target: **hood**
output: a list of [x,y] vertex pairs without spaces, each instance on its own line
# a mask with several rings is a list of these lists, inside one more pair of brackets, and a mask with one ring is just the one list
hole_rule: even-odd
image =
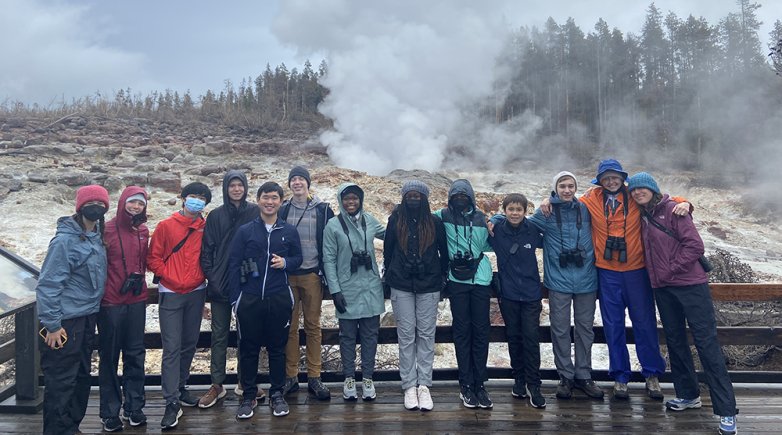
[[[307,210],[311,210],[315,208],[320,204],[323,202],[317,195],[311,195],[309,198],[308,204],[306,208]],[[294,203],[293,198],[292,196],[289,201],[291,206],[296,208],[300,210],[302,210],[303,209],[297,205],[299,204]]]
[[[128,186],[122,191],[117,205],[116,216],[117,224],[125,228],[131,228],[132,224],[132,218],[125,210],[125,204],[128,198],[137,194],[143,194],[148,200],[149,196],[143,188],[138,186]],[[146,205],[140,215],[142,219],[138,223],[138,225],[147,222],[147,208]]]
[[248,182],[246,176],[243,171],[235,170],[228,170],[224,176],[222,185],[223,203],[227,208],[231,203],[230,198],[228,194],[228,189],[230,182],[234,179],[240,179],[244,187],[244,194],[240,202],[240,204],[246,201],[248,193]]
[[475,196],[474,191],[469,181],[465,179],[456,179],[452,184],[449,190],[448,197],[448,202],[449,208],[451,205],[451,200],[455,195],[460,194],[465,194],[469,199],[472,208],[475,208]]
[[344,183],[339,186],[336,197],[339,208],[340,213],[348,214],[344,208],[342,204],[342,196],[343,192],[349,188],[353,188],[357,190],[360,201],[359,212],[363,212],[364,192],[356,183]]
[[84,231],[72,216],[62,216],[57,221],[56,235],[63,234],[78,236],[83,234],[86,235],[88,234]]

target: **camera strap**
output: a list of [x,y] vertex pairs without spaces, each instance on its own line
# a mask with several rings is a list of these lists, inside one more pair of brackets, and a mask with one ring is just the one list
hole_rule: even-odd
[[164,265],[170,257],[175,253],[179,251],[182,248],[189,237],[194,231],[196,229],[192,228],[189,228],[187,233],[185,237],[178,243],[173,247],[172,252],[167,255],[163,261]]
[[[351,253],[355,253],[352,244],[349,234],[349,230],[341,212],[337,217],[348,240],[349,246],[351,250]],[[366,223],[366,222],[362,213],[360,218],[361,224],[363,230],[364,236],[364,252],[368,252],[367,249]]]
[[658,229],[679,242],[679,239],[674,232],[670,229],[666,227],[654,219],[652,215],[644,208],[642,208],[642,212],[649,223],[650,223]]
[[[125,280],[129,276],[126,263],[126,256],[124,250],[120,228],[119,224],[115,220],[115,225],[117,230],[117,234],[120,247],[123,268],[125,275]],[[138,265],[137,263],[138,268],[138,272],[142,272],[141,264],[142,264],[141,260],[141,256],[142,250],[140,232],[137,236],[139,247],[139,252]]]
[[[626,188],[623,187],[621,190],[623,202],[622,204],[621,202],[622,208],[624,222],[623,227],[623,238],[626,238],[627,221],[628,209],[628,194]],[[604,202],[604,213],[606,221],[606,237],[610,236],[610,228],[609,213],[614,214],[617,207],[609,207],[607,196]]]
[[[575,241],[575,249],[580,249],[579,245],[580,237],[580,231],[582,227],[582,223],[581,204],[575,199],[576,217],[576,223],[577,233]],[[562,230],[561,203],[554,206],[556,217],[556,219],[560,235],[560,239],[561,251],[564,252],[565,251],[564,244],[564,238]]]

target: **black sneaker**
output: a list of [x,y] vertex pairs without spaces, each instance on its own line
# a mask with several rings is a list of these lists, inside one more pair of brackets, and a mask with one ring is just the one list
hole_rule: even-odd
[[574,383],[573,387],[582,391],[591,398],[600,399],[604,398],[604,394],[603,390],[598,387],[592,379],[576,379]]
[[163,417],[161,421],[161,429],[169,429],[177,426],[179,418],[183,415],[180,404],[172,402],[166,405],[165,411]]
[[462,385],[460,393],[460,398],[463,402],[463,405],[468,408],[475,408],[479,406],[478,398],[475,393],[470,386]]
[[199,402],[199,398],[191,394],[189,390],[183,387],[180,391],[179,401],[182,406],[193,407],[197,406]]
[[522,379],[516,379],[511,392],[513,397],[516,398],[522,399],[527,397],[527,393],[525,384]]
[[493,403],[483,385],[479,385],[477,389],[476,394],[478,401],[478,407],[485,409],[490,409],[493,407]]
[[556,391],[556,397],[560,399],[570,399],[572,396],[572,390],[574,387],[574,381],[563,377],[561,378]]
[[546,403],[545,399],[541,393],[540,389],[540,385],[536,384],[527,384],[526,387],[530,405],[536,408],[546,408]]
[[285,395],[295,392],[299,390],[298,378],[296,377],[287,377],[285,383],[284,383],[282,392]]
[[289,407],[283,396],[282,392],[275,392],[271,397],[270,402],[270,406],[275,417],[280,417],[285,416],[289,414]]
[[127,410],[123,410],[123,412],[120,416],[121,419],[127,421],[133,427],[139,426],[147,423],[147,418],[142,410],[133,411],[129,412]]
[[119,417],[110,417],[101,419],[103,426],[103,430],[107,432],[115,432],[122,431],[124,428],[123,424]]
[[315,395],[318,400],[330,400],[331,396],[329,389],[322,383],[320,377],[308,378],[308,391]]
[[254,414],[254,409],[257,405],[257,400],[255,399],[249,400],[244,398],[241,402],[236,415],[238,419],[247,419],[251,418]]

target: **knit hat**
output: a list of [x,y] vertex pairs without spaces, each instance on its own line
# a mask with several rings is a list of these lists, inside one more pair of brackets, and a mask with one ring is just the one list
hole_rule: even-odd
[[417,192],[426,197],[429,198],[430,192],[428,186],[424,182],[417,180],[408,180],[403,183],[401,190],[401,194],[403,198],[409,192],[413,191]]
[[311,183],[311,179],[310,174],[307,169],[302,166],[294,166],[290,171],[288,177],[288,185],[290,188],[290,183],[292,178],[296,176],[300,176],[306,180],[308,188],[310,187]]
[[192,182],[184,187],[181,194],[181,198],[185,198],[190,195],[200,195],[206,197],[206,204],[210,204],[212,195],[210,189],[205,184],[198,182]]
[[76,193],[76,212],[80,211],[83,205],[92,201],[101,201],[108,210],[109,206],[109,195],[107,190],[103,187],[99,185],[87,185],[78,189]]
[[553,177],[553,192],[555,192],[556,194],[558,182],[563,178],[565,177],[569,177],[573,179],[576,186],[576,191],[578,187],[578,186],[576,178],[574,174],[568,171],[562,171],[558,173]]
[[592,184],[600,185],[600,180],[605,173],[609,171],[613,171],[619,173],[623,179],[627,179],[628,175],[627,173],[623,171],[621,164],[615,159],[607,159],[601,161],[598,166],[596,178],[592,180]]
[[126,199],[126,203],[129,202],[136,200],[140,201],[145,205],[147,204],[147,200],[145,195],[142,193],[137,193],[137,194],[130,196]]
[[628,192],[638,188],[646,188],[657,194],[661,193],[657,183],[653,177],[648,173],[644,172],[640,172],[628,178]]

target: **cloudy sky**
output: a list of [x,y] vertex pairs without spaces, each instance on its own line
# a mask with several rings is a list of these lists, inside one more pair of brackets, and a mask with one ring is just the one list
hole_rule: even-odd
[[[280,9],[280,1],[235,0],[226,2],[204,2],[177,0],[106,1],[102,0],[0,0],[0,106],[15,101],[48,106],[86,95],[107,94],[129,87],[135,92],[169,89],[201,95],[207,89],[220,89],[227,78],[237,84],[244,77],[257,76],[268,63],[274,66],[284,61],[289,68],[300,67],[306,56],[316,65],[321,61],[317,53],[298,54],[295,48],[280,44],[272,29]],[[508,26],[542,25],[549,15],[561,24],[571,15],[583,30],[590,31],[599,17],[625,32],[639,33],[649,2],[606,0],[598,2],[550,0],[545,2],[517,1],[503,14]],[[734,1],[686,0],[662,0],[655,3],[664,14],[671,10],[683,18],[688,15],[703,16],[713,23],[738,8]],[[761,41],[765,44],[773,21],[782,18],[782,1],[764,0],[758,14],[764,24],[760,34]],[[317,33],[317,23],[307,23],[303,32]],[[344,0],[321,0],[341,7]]]

